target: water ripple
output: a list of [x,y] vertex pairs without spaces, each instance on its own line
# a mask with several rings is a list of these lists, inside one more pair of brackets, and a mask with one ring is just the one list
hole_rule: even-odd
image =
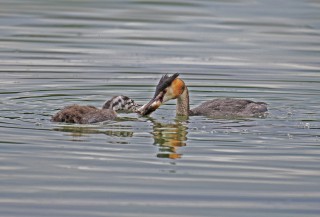
[[[2,0],[0,11],[0,162],[0,211],[3,216],[161,216],[318,216],[320,199],[318,166],[320,161],[319,76],[320,27],[318,23],[319,5],[316,1],[292,1],[288,2],[239,0],[163,1],[70,1]],[[120,114],[116,121],[87,125],[51,123],[50,116],[66,105],[75,104],[100,106],[114,95],[125,94],[142,104],[151,98],[158,80],[163,74],[179,72],[189,88],[191,108],[206,100],[221,97],[247,98],[268,103],[269,113],[266,118],[227,120],[196,116],[183,121],[175,117],[175,102],[169,102],[148,118],[132,114]]]

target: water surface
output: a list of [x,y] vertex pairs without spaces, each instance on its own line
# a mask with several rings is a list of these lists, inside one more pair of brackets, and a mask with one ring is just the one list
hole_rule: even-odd
[[[53,216],[247,216],[319,216],[320,190],[320,130],[319,106],[320,102],[320,5],[318,1],[307,0],[277,1],[248,0],[212,1],[157,1],[81,1],[0,0],[0,19],[0,216]],[[217,97],[235,97],[267,102],[269,107],[269,116],[263,119],[214,119],[206,117],[191,117],[187,120],[175,119],[175,101],[162,107],[148,118],[130,114],[120,114],[119,120],[92,125],[78,125],[50,123],[50,116],[66,105],[75,104],[101,106],[104,101],[115,95],[124,94],[143,104],[152,97],[155,86],[162,74],[179,72],[187,84],[191,95],[191,107]]]

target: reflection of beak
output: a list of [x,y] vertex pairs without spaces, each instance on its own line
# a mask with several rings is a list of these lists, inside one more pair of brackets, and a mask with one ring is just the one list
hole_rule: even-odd
[[138,109],[138,113],[140,113],[142,115],[148,115],[150,114],[158,108],[162,103],[164,93],[160,93],[160,94],[157,95],[159,96],[154,97],[150,102],[144,105],[140,108]]

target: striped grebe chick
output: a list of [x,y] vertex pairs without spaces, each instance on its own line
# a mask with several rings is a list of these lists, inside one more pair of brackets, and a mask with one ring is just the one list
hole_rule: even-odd
[[56,122],[76,123],[81,124],[88,124],[100,122],[108,120],[114,120],[117,116],[116,110],[117,111],[132,112],[136,112],[140,106],[136,103],[130,98],[126,96],[115,96],[109,100],[105,102],[101,109],[91,106],[73,105],[67,106],[57,113],[51,117],[51,121]]
[[177,73],[169,77],[166,75],[161,78],[157,86],[153,99],[148,103],[141,107],[138,112],[143,115],[148,115],[154,111],[163,104],[168,101],[172,99],[177,99],[177,104],[176,111],[177,115],[182,116],[188,116],[195,115],[208,116],[216,118],[248,117],[258,117],[263,115],[267,112],[267,108],[266,103],[262,102],[255,102],[250,100],[242,99],[224,98],[220,99],[216,99],[209,101],[203,103],[197,107],[190,110],[189,105],[189,93],[187,87],[182,79],[178,78],[179,74]]

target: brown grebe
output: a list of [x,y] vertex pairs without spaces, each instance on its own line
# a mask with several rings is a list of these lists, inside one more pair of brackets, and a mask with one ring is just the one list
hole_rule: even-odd
[[91,106],[72,105],[64,108],[60,111],[54,115],[52,117],[51,121],[56,122],[76,123],[81,124],[88,124],[100,122],[108,120],[114,120],[117,116],[116,111],[137,112],[140,105],[136,104],[133,100],[126,96],[116,96],[105,102],[101,109]]
[[195,108],[190,110],[189,105],[189,95],[187,87],[182,79],[178,78],[179,74],[177,73],[170,76],[165,75],[161,78],[156,88],[155,94],[152,100],[148,103],[141,107],[138,112],[143,115],[147,115],[151,113],[157,109],[161,105],[168,101],[172,99],[177,99],[177,104],[176,111],[177,115],[181,116],[198,115],[214,117],[219,118],[242,117],[258,117],[264,115],[267,110],[266,103],[262,102],[255,102],[250,100],[242,99],[224,98],[207,101]]

